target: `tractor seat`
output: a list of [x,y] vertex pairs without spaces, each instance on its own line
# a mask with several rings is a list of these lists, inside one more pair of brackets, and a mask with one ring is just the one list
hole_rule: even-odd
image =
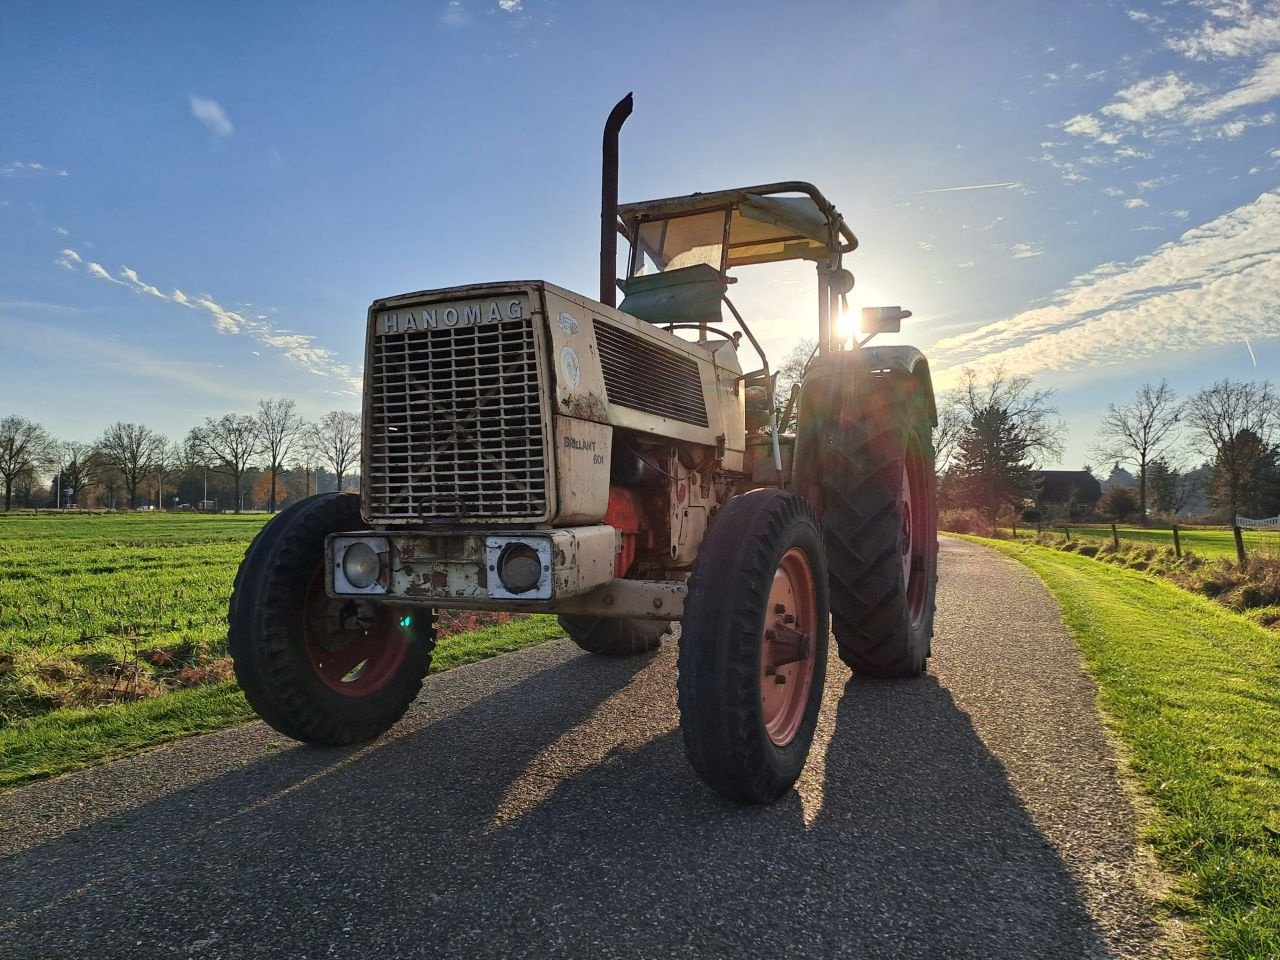
[[721,322],[721,301],[727,289],[727,282],[718,270],[708,264],[696,264],[692,266],[646,275],[631,277],[624,283],[624,298],[618,309],[623,312],[655,325],[687,323],[701,324]]

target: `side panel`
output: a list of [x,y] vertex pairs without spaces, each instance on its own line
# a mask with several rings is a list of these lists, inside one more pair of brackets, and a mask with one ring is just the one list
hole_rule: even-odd
[[557,525],[599,524],[605,516],[609,498],[611,449],[613,441],[613,428],[601,423],[557,414],[554,418],[555,457],[558,501],[562,509],[553,522]]
[[[547,283],[544,292],[550,355],[556,371],[555,408],[558,413],[663,437],[715,447],[722,436],[728,448],[738,454],[739,465],[743,442],[742,432],[725,434],[725,420],[717,397],[725,388],[722,382],[735,380],[740,371],[718,368],[712,359],[712,352],[637,319]],[[706,404],[707,426],[609,402],[595,325],[611,326],[657,349],[670,352],[695,364]]]

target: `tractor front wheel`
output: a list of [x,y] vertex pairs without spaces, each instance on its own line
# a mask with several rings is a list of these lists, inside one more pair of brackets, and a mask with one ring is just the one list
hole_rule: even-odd
[[824,687],[828,640],[828,599],[827,574],[820,531],[812,510],[804,499],[786,491],[761,489],[736,497],[719,511],[700,548],[691,576],[680,642],[678,687],[682,732],[687,755],[699,776],[719,793],[736,800],[763,803],[775,801],[791,788],[804,766],[814,735]]
[[301,501],[273,518],[251,543],[236,578],[229,611],[229,644],[238,681],[251,705],[268,724],[289,737],[316,745],[336,746],[362,742],[380,735],[401,718],[419,691],[430,664],[435,635],[432,612],[421,608],[374,603],[364,598],[330,598],[325,591],[324,544],[327,535],[361,528],[358,496],[351,494],[322,494]]

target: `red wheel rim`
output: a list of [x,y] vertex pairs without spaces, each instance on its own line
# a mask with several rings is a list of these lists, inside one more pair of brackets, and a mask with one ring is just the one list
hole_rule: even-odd
[[928,556],[930,525],[928,521],[928,479],[925,473],[925,461],[917,439],[913,436],[907,447],[903,465],[900,513],[902,524],[901,548],[902,556],[903,581],[909,616],[913,627],[918,626],[924,617],[928,585],[927,581],[926,560]]
[[796,737],[806,711],[815,673],[814,637],[817,627],[817,605],[815,583],[807,556],[799,548],[792,548],[783,555],[774,576],[762,631],[760,675],[762,710],[766,730],[774,745],[786,746]]
[[322,572],[317,571],[305,599],[303,613],[304,645],[308,659],[317,676],[327,687],[344,696],[363,697],[380,691],[398,672],[408,650],[412,612],[353,598],[334,599],[325,594]]

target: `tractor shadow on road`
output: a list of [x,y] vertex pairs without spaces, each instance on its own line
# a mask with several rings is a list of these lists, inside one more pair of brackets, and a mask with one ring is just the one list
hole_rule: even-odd
[[1053,847],[1041,836],[968,719],[934,678],[884,684],[851,679],[833,664],[817,750],[798,792],[769,808],[745,808],[719,799],[696,780],[682,755],[674,707],[674,649],[634,662],[575,656],[438,717],[362,751],[290,749],[15,855],[0,872],[0,934],[45,956],[77,956],[75,936],[91,936],[95,957],[134,956],[140,941],[155,955],[295,956],[689,956],[1081,958],[1111,956]]

